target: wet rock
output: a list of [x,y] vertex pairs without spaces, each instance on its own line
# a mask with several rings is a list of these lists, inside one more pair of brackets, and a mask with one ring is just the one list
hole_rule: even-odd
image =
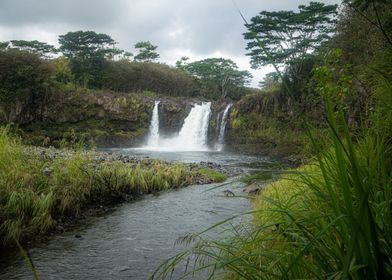
[[232,191],[228,190],[225,190],[221,192],[220,195],[223,196],[230,197],[228,196],[234,197],[235,195]]
[[244,188],[243,192],[245,192],[249,194],[253,194],[257,193],[261,190],[263,186],[257,183],[253,183],[249,185]]

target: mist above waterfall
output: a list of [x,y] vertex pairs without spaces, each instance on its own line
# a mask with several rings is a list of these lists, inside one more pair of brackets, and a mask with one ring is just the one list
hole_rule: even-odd
[[172,137],[166,138],[161,137],[159,133],[159,120],[158,107],[159,103],[155,102],[152,119],[151,121],[149,137],[147,142],[147,146],[143,147],[145,149],[161,151],[208,151],[207,140],[207,136],[210,116],[211,114],[211,102],[204,102],[200,104],[195,104],[188,115],[185,119],[181,129],[178,134]]

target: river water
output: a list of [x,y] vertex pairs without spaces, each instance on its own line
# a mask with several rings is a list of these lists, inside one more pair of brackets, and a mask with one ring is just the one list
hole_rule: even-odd
[[[98,217],[89,218],[81,225],[73,228],[62,234],[52,237],[47,241],[32,245],[29,249],[29,253],[42,279],[148,279],[162,261],[183,249],[182,245],[174,246],[177,239],[188,233],[198,232],[222,220],[250,209],[250,203],[247,198],[239,197],[227,197],[220,195],[223,190],[228,189],[239,195],[243,194],[243,184],[233,177],[229,184],[219,188],[213,188],[217,184],[205,185],[196,185],[177,190],[173,190],[155,195],[148,195],[137,201],[120,204],[108,213]],[[170,152],[149,152],[145,150],[131,149],[120,151],[139,157],[147,156],[165,159],[171,161],[194,162],[206,161],[234,167],[240,167],[246,170],[255,169],[269,169],[272,163],[266,159],[220,152],[186,152],[180,153]],[[0,279],[34,279],[25,261],[16,253],[1,254],[0,261]],[[182,272],[180,268],[174,271],[173,279],[177,279]],[[244,216],[233,221],[235,223],[240,223],[250,218]],[[210,232],[211,238],[218,238],[219,232]],[[201,275],[193,279],[203,279]]]

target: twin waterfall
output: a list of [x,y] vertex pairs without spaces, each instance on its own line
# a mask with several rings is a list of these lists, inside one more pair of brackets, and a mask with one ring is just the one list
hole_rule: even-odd
[[180,150],[199,151],[203,151],[208,150],[207,143],[207,136],[208,130],[209,120],[211,113],[211,102],[205,103],[204,102],[200,105],[195,105],[191,110],[189,114],[184,121],[184,123],[178,135],[175,139],[171,139],[172,143],[176,148]]
[[227,119],[229,111],[233,104],[231,103],[227,105],[224,111],[220,125],[218,140],[218,142],[216,146],[216,150],[218,151],[222,151],[224,146],[224,140],[226,128],[227,123]]
[[[211,113],[211,102],[204,102],[201,104],[195,104],[188,115],[185,119],[182,127],[177,136],[169,138],[161,138],[159,134],[159,115],[158,108],[161,101],[155,101],[150,127],[150,130],[148,139],[146,149],[162,151],[209,151],[207,143],[209,121]],[[233,104],[229,104],[225,109],[222,118],[220,126],[218,141],[216,148],[217,151],[222,151],[224,144],[224,138],[228,114],[230,108]]]
[[159,143],[159,119],[158,106],[160,102],[161,101],[155,101],[155,103],[153,111],[152,118],[150,126],[150,131],[148,140],[147,145],[151,147],[158,147]]

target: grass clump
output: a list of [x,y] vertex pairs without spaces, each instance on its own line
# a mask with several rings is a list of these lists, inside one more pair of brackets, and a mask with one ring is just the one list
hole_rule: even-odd
[[205,177],[212,180],[214,182],[222,182],[226,181],[227,177],[226,175],[222,173],[217,171],[210,168],[201,168],[196,170],[196,172],[203,175]]
[[[0,246],[13,246],[18,242],[46,232],[55,227],[57,219],[63,216],[78,216],[85,208],[104,203],[110,203],[131,199],[142,194],[156,192],[173,188],[177,188],[192,184],[196,176],[191,166],[182,164],[169,164],[163,161],[152,160],[129,163],[118,161],[111,161],[97,162],[94,158],[93,154],[77,149],[73,152],[64,149],[63,154],[53,157],[43,157],[31,151],[21,143],[20,139],[12,134],[9,128],[0,128]],[[210,172],[204,175],[214,180],[221,180],[218,173]]]
[[241,181],[247,184],[251,184],[260,181],[264,181],[271,180],[273,177],[273,175],[271,171],[267,172],[268,171],[259,171],[243,176],[241,179]]

